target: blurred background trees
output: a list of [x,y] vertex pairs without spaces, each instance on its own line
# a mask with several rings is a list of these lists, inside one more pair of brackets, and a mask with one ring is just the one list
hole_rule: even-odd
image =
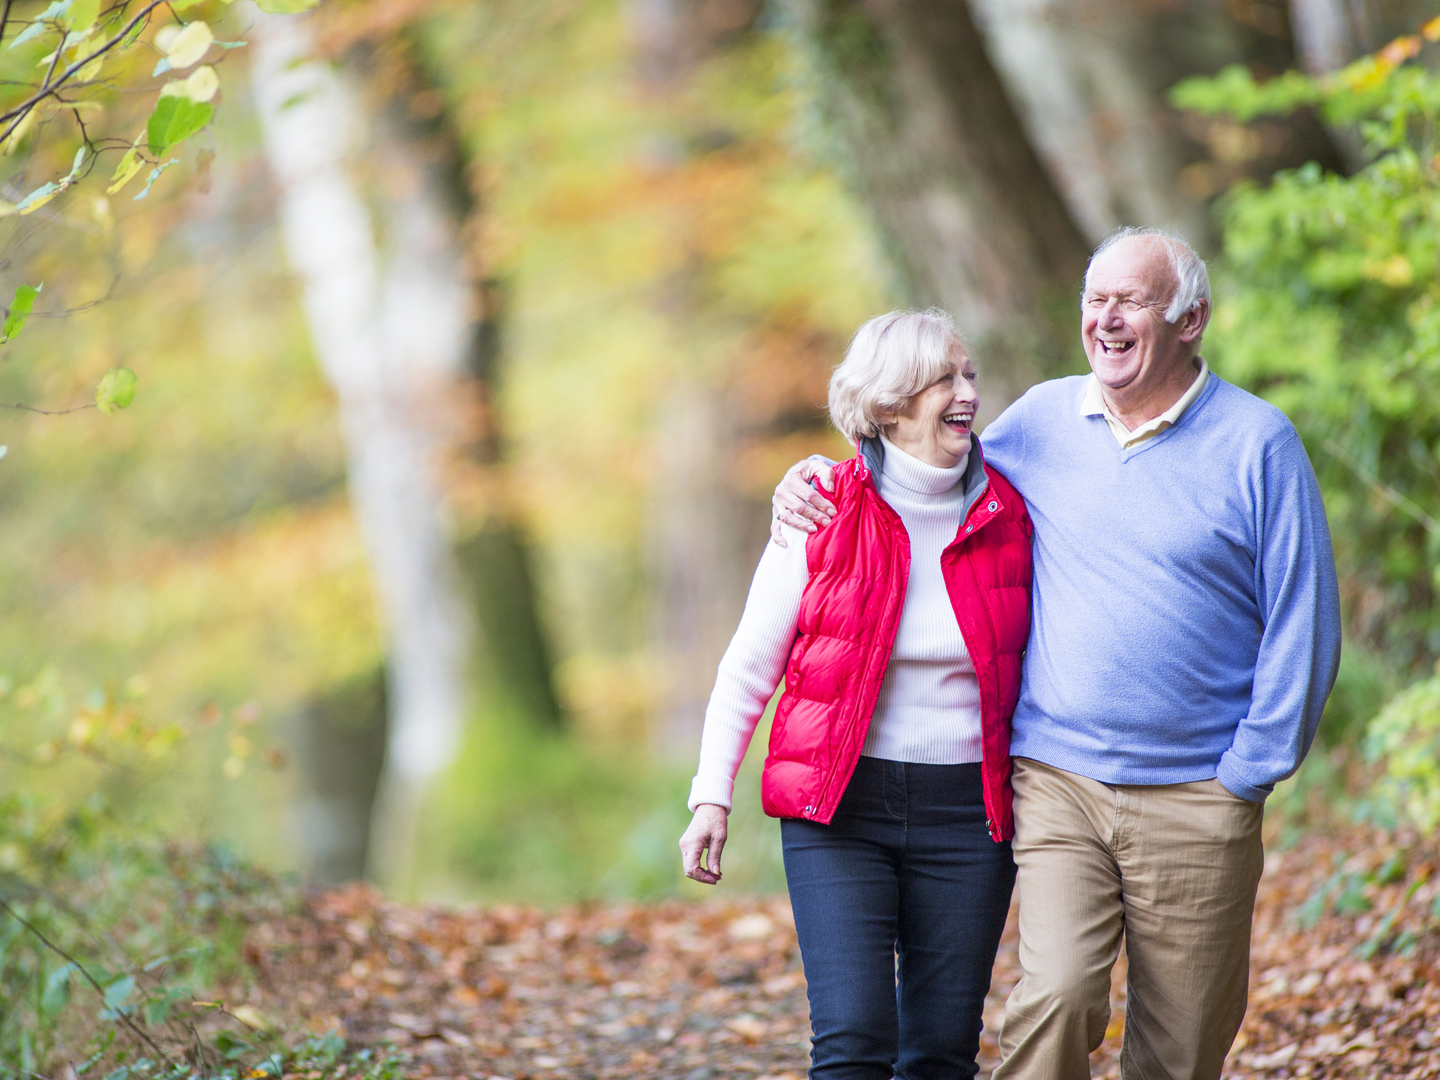
[[[1435,426],[1434,59],[1423,3],[1347,0],[333,0],[300,17],[208,0],[145,21],[119,86],[47,111],[4,147],[11,206],[48,181],[54,197],[29,213],[4,211],[0,298],[45,281],[26,330],[0,356],[0,401],[52,407],[88,402],[107,370],[132,369],[141,389],[124,414],[5,415],[0,551],[0,771],[16,826],[0,840],[0,870],[48,857],[79,807],[100,827],[216,840],[324,883],[367,874],[403,895],[560,898],[679,890],[674,851],[706,697],[765,538],[768,493],[785,465],[811,451],[846,452],[823,418],[826,378],[856,324],[889,306],[940,303],[956,312],[983,373],[989,416],[1037,379],[1082,370],[1073,303],[1088,250],[1121,222],[1179,228],[1212,257],[1220,308],[1206,352],[1217,372],[1280,403],[1300,427],[1325,489],[1346,591],[1347,658],[1316,761],[1339,773],[1425,743],[1440,630],[1435,613],[1440,435]],[[760,817],[743,773],[729,870],[739,887],[778,885],[773,825]],[[147,135],[163,83],[179,79],[213,111],[173,149]],[[211,26],[218,91],[161,71],[183,22]],[[63,12],[15,4],[51,36],[5,54],[27,74],[72,28]],[[127,153],[138,145],[130,189],[101,194]],[[1414,684],[1364,745],[1365,729],[1393,693]]]

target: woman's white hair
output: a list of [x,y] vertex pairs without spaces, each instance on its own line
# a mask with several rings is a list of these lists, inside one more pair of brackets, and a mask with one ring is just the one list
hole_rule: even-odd
[[1202,300],[1208,304],[1211,300],[1211,288],[1206,265],[1186,240],[1175,234],[1162,229],[1142,227],[1122,227],[1114,230],[1103,239],[1092,255],[1086,271],[1085,284],[1088,289],[1090,267],[1105,252],[1121,241],[1135,237],[1156,237],[1162,241],[1176,276],[1177,286],[1164,315],[1166,322],[1173,324],[1196,307]]
[[950,315],[937,307],[921,311],[894,311],[868,320],[855,332],[842,363],[833,371],[829,386],[829,411],[832,423],[853,445],[865,437],[874,437],[890,422],[886,414],[902,409],[906,401],[951,371],[951,349],[964,347]]

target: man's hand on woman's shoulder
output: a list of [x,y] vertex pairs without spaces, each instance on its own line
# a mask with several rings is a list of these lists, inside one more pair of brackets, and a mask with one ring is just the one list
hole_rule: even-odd
[[812,533],[831,522],[837,507],[820,491],[809,482],[816,479],[826,489],[834,490],[834,468],[814,458],[808,458],[797,463],[788,470],[775,490],[772,500],[771,537],[781,547],[788,547],[782,526],[787,525],[806,533]]

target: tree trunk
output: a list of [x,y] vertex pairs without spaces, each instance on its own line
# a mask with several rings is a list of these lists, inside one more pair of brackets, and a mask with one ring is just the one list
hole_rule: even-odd
[[470,297],[453,233],[420,188],[394,193],[387,258],[378,249],[371,216],[349,163],[368,135],[355,92],[328,64],[311,60],[311,30],[303,19],[257,15],[252,41],[255,98],[280,199],[282,229],[289,258],[300,280],[314,348],[338,398],[353,506],[370,555],[387,641],[391,717],[386,758],[372,830],[370,873],[392,889],[408,882],[424,786],[451,760],[457,745],[466,698],[465,670],[472,634],[470,613],[460,596],[444,501],[435,466],[445,444],[438,406],[461,376],[472,335]]
[[[673,324],[677,359],[670,372],[655,447],[658,475],[646,525],[652,650],[664,675],[651,727],[654,745],[663,756],[693,761],[716,667],[742,610],[749,574],[763,545],[763,513],[739,496],[728,481],[727,461],[733,460],[738,433],[722,366],[699,362],[696,290],[704,256],[690,244],[687,222],[677,222],[676,243],[684,248],[677,262],[684,267],[659,282],[654,306]],[[626,0],[624,11],[635,48],[636,75],[641,99],[659,130],[671,135],[689,120],[672,107],[701,62],[750,26],[761,5],[745,0]],[[677,139],[671,153],[688,153]]]
[[975,14],[997,68],[1017,104],[1026,130],[1081,228],[1092,243],[1121,224],[1169,227],[1203,244],[1209,232],[1204,203],[1185,194],[1177,180],[1181,167],[1195,156],[1162,97],[1165,84],[1179,78],[1160,50],[1159,20],[1175,18],[1174,6],[1138,5],[1124,0],[1076,5],[1068,0],[972,0]]
[[[512,510],[504,458],[504,435],[496,401],[503,360],[504,288],[484,274],[483,253],[467,260],[459,244],[478,211],[468,182],[461,138],[441,92],[428,77],[407,32],[349,48],[345,65],[361,78],[375,134],[368,163],[380,191],[375,207],[393,254],[388,275],[400,308],[408,301],[402,290],[426,286],[424,272],[435,269],[465,289],[472,312],[459,368],[460,386],[468,405],[458,437],[463,445],[459,466],[479,473],[477,487],[485,493],[483,505],[468,505],[465,517],[455,523],[458,555],[482,639],[476,658],[487,694],[496,695],[542,730],[561,731],[564,717],[554,686],[551,650],[539,613],[529,542]],[[425,245],[414,243],[415,237],[431,237]]]
[[990,388],[984,404],[991,417],[1032,381],[1073,354],[1073,319],[1054,316],[1052,306],[1062,297],[1067,317],[1090,248],[1034,149],[988,56],[981,35],[964,0],[788,0],[825,88],[827,112],[849,147],[848,161],[888,241],[916,304],[938,304],[950,310],[973,345]]
[[1023,123],[1075,216],[1092,242],[1120,224],[1174,228],[1203,251],[1217,241],[1209,201],[1242,176],[1264,181],[1276,170],[1316,159],[1329,166],[1343,165],[1335,144],[1309,112],[1245,128],[1230,120],[1179,114],[1167,101],[1167,90],[1188,76],[1213,74],[1229,64],[1244,63],[1263,79],[1295,65],[1296,52],[1283,2],[1254,0],[1243,5],[1217,0],[1172,0],[1161,5],[1147,0],[971,0],[991,54],[1020,109]]
[[1305,70],[1313,74],[1322,74],[1345,66],[1359,55],[1355,30],[1352,25],[1351,12],[1345,0],[1290,0],[1290,17],[1296,45],[1297,56]]
[[385,757],[387,707],[384,669],[378,669],[318,693],[291,722],[291,742],[302,784],[290,812],[307,880],[326,887],[364,878],[376,796]]

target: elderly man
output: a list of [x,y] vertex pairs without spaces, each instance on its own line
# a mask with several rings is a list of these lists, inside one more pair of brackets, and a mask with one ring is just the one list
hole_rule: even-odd
[[[1012,740],[1022,977],[1008,1001],[995,1080],[1072,1080],[1089,1076],[1088,1054],[1100,1045],[1107,1025],[1110,974],[1124,936],[1130,964],[1121,1075],[1144,1080],[1217,1078],[1245,1011],[1251,920],[1262,865],[1261,820],[1266,794],[1299,766],[1312,740],[1338,664],[1340,636],[1335,566],[1321,497],[1303,445],[1283,413],[1210,373],[1198,350],[1211,310],[1205,263],[1180,239],[1154,230],[1122,229],[1105,240],[1090,261],[1082,301],[1082,338],[1092,373],[1036,385],[985,430],[983,453],[1024,495],[1035,527],[1033,624]],[[828,471],[811,460],[793,468],[775,494],[778,518],[811,530],[828,522],[830,503],[805,480],[829,486]]]

